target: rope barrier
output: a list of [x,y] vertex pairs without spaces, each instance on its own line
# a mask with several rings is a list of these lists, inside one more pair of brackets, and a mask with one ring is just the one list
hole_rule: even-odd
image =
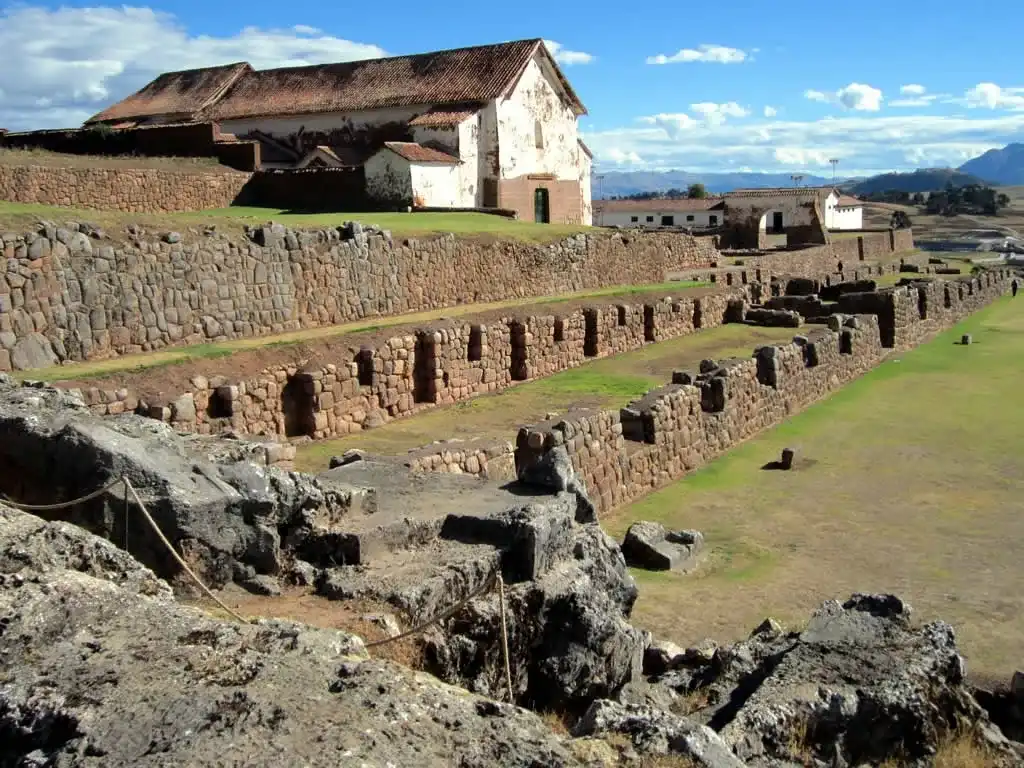
[[[141,512],[144,519],[177,563],[189,576],[207,597],[233,618],[242,623],[256,623],[243,617],[229,607],[212,592],[184,560],[164,534],[150,513],[127,477],[119,477],[97,490],[77,499],[54,504],[38,505],[17,503],[0,494],[5,504],[26,511],[53,511],[67,508],[90,501],[123,484],[125,489],[125,535],[127,544],[128,502],[129,494]],[[364,644],[367,649],[383,646],[420,633],[436,623],[452,617],[472,600],[493,588],[498,592],[500,621],[501,649],[508,700],[514,702],[510,663],[504,582],[500,572],[496,571],[483,584],[446,610],[398,635]]]
[[[207,596],[232,617],[243,623],[253,623],[232,610],[212,592],[177,552],[151,515],[127,477],[119,477],[97,490],[77,499],[59,503],[43,505],[24,504],[11,501],[4,497],[4,504],[26,511],[53,511],[67,508],[91,501],[121,484],[125,487],[125,502],[130,494],[139,508],[144,518],[175,560]],[[127,537],[127,517],[128,507],[126,502],[125,532]]]

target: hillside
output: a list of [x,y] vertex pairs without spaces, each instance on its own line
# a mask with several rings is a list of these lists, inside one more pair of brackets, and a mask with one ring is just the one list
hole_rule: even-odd
[[979,176],[1001,185],[1019,185],[1024,184],[1024,143],[1012,143],[1001,149],[990,150],[960,166],[959,171]]
[[[726,173],[697,173],[680,170],[663,171],[612,171],[594,175],[592,183],[595,198],[623,196],[647,192],[661,192],[671,189],[684,189],[692,183],[703,183],[709,193],[721,193],[744,187],[788,187],[793,185],[790,173],[762,173],[748,172]],[[831,181],[824,177],[805,175],[801,183],[805,186],[826,185]]]
[[892,190],[911,193],[941,190],[950,182],[957,187],[973,184],[987,184],[986,179],[951,168],[928,168],[906,173],[887,173],[870,177],[843,187],[850,193],[856,195],[864,195]]

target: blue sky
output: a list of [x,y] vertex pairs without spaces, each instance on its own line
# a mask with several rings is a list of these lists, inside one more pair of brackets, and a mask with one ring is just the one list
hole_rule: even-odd
[[700,3],[527,2],[509,6],[493,3],[449,3],[438,8],[400,0],[378,6],[305,0],[251,0],[245,4],[188,0],[134,5],[0,3],[0,126],[12,129],[70,126],[143,85],[161,71],[247,60],[258,68],[417,52],[528,37],[552,40],[566,73],[591,113],[580,124],[602,170],[652,169],[790,171],[830,174],[829,158],[838,157],[840,176],[959,163],[988,149],[1024,138],[1024,70],[1019,43],[1001,40],[1000,30],[1024,29],[1024,2],[934,0],[930,3],[816,1]]

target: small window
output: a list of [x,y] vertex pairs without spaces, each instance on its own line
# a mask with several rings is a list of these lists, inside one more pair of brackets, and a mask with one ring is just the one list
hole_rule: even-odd
[[654,216],[647,216],[646,218],[646,222],[649,223],[653,223],[654,221]]
[[718,219],[717,215],[710,215],[709,218],[709,225],[714,226],[718,225]]
[[541,121],[537,120],[535,123],[535,147],[538,149],[543,149],[544,147],[543,130]]
[[639,217],[637,216],[631,216],[630,219],[631,223],[636,223],[639,221]]
[[692,222],[696,219],[694,215],[687,215],[686,217],[686,221],[688,222]]
[[661,226],[674,226],[674,216],[664,215],[661,218]]

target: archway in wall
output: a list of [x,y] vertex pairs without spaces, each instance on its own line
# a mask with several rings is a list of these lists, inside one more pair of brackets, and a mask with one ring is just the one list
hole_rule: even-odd
[[759,241],[761,247],[778,248],[783,248],[788,245],[787,222],[784,211],[772,208],[763,212],[759,219]]

